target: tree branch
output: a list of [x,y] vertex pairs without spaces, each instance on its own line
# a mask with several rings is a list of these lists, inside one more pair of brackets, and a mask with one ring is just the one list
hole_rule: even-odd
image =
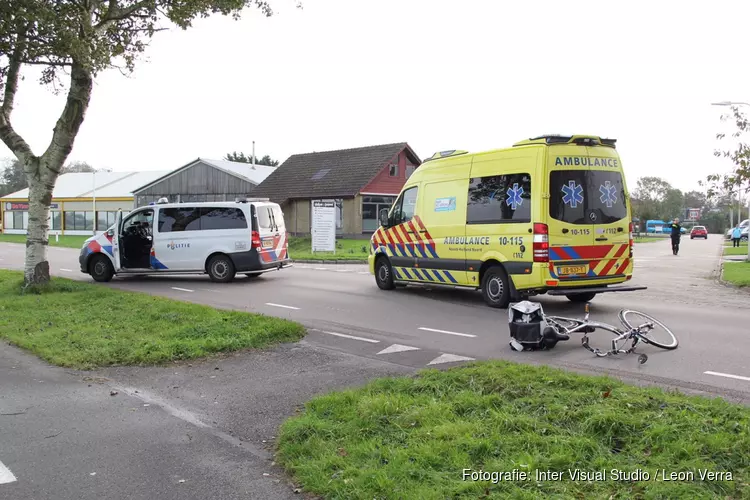
[[9,64],[5,84],[2,107],[0,109],[0,138],[7,147],[12,151],[19,161],[26,164],[26,160],[29,156],[33,156],[33,152],[28,144],[14,129],[11,124],[10,119],[13,109],[15,97],[18,87],[18,83],[22,61],[21,56],[23,52],[25,44],[25,34],[19,34],[16,47],[9,59]]
[[82,123],[89,105],[93,83],[92,72],[74,59],[71,69],[70,85],[65,106],[55,126],[52,139],[49,146],[42,157],[44,161],[42,163],[52,174],[55,179],[59,174],[59,170],[72,150],[75,139]]
[[119,21],[125,19],[144,7],[150,4],[155,7],[154,0],[143,0],[139,1],[127,8],[121,9],[117,9],[117,0],[110,0],[108,8],[106,13],[100,22],[95,27],[97,30],[109,24],[114,21]]

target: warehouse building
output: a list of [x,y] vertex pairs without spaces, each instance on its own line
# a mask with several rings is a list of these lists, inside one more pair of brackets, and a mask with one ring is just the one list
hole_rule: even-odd
[[[148,171],[146,172],[122,172],[70,173],[62,175],[57,179],[50,208],[49,224],[51,234],[68,235],[90,235],[95,231],[103,231],[113,224],[116,212],[120,209],[127,212],[135,208],[132,190],[157,177],[164,175],[166,171]],[[26,234],[28,226],[28,188],[0,198],[0,207],[3,232],[7,234]]]
[[[54,188],[49,221],[51,234],[68,235],[91,235],[95,231],[104,231],[113,224],[118,210],[128,212],[137,207],[147,205],[165,196],[172,202],[225,201],[250,196],[258,185],[274,171],[274,167],[221,160],[207,160],[199,158],[175,170],[162,171],[74,173],[64,174],[59,177]],[[9,234],[26,234],[28,225],[28,188],[0,198],[0,231]]]

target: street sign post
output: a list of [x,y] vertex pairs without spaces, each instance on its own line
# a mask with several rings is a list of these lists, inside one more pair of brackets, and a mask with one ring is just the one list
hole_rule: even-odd
[[312,200],[312,252],[335,252],[336,248],[336,205],[335,200]]

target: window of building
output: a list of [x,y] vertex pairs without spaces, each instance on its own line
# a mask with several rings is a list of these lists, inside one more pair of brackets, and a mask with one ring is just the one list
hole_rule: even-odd
[[362,201],[362,227],[365,232],[375,232],[379,226],[379,215],[383,209],[389,211],[396,197],[384,196],[363,196]]
[[101,211],[97,213],[97,231],[106,231],[110,227],[115,224],[116,216],[117,212],[111,211]]
[[391,164],[389,168],[389,176],[392,177],[398,177],[398,164]]
[[200,230],[200,218],[201,216],[200,209],[196,207],[181,207],[177,208],[164,208],[159,210],[158,231],[161,233],[171,232],[194,231]]
[[517,222],[531,222],[531,178],[529,174],[519,173],[476,178],[470,179],[468,196],[467,219],[467,224],[483,224]]
[[57,231],[61,230],[62,228],[62,215],[60,211],[52,211],[51,214],[51,229]]
[[246,229],[248,225],[243,211],[237,208],[207,207],[201,207],[200,230],[215,230],[238,229]]
[[64,211],[65,231],[93,231],[94,217],[93,212],[89,211]]
[[26,229],[24,222],[25,217],[23,215],[27,212],[21,211],[12,211],[12,219],[13,223],[12,228],[15,229]]
[[414,165],[406,165],[406,178],[408,179],[414,172],[416,168]]

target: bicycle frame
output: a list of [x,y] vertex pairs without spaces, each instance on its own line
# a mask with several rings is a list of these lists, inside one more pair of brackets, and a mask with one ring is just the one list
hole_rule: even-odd
[[[593,322],[589,320],[589,305],[586,303],[584,320],[559,316],[543,316],[546,322],[556,329],[560,329],[566,334],[583,332],[582,344],[585,348],[600,357],[605,357],[620,354],[629,354],[634,352],[636,346],[641,338],[643,328],[652,328],[653,326],[650,322],[636,328],[626,331],[605,323],[597,322]],[[601,351],[600,349],[590,347],[587,333],[591,333],[597,329],[601,329],[609,332],[615,335],[611,342],[612,349],[608,351]],[[633,340],[629,349],[618,349],[618,343],[629,338]],[[569,322],[577,326],[570,328],[560,324],[557,320]]]

